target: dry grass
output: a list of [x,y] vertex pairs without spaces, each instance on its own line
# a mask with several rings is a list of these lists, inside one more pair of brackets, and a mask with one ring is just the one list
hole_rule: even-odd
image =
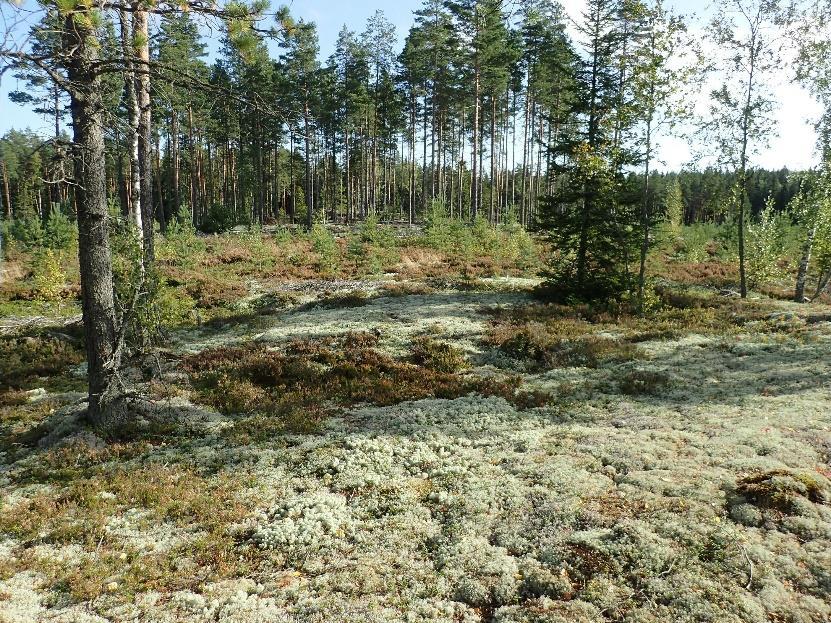
[[[254,552],[239,548],[228,527],[249,516],[252,507],[239,494],[240,482],[224,473],[208,478],[182,466],[154,464],[133,468],[99,463],[86,478],[76,474],[62,489],[40,493],[0,511],[0,531],[27,546],[8,572],[30,568],[45,575],[52,590],[65,593],[74,601],[86,601],[116,589],[123,599],[140,592],[195,589],[206,581],[238,576],[249,570]],[[168,551],[147,552],[137,549],[106,528],[110,521],[129,509],[138,509],[147,513],[145,521],[150,524],[177,526],[200,535],[178,544]],[[80,546],[84,561],[39,557],[33,547],[38,544],[50,544],[54,546]],[[111,459],[127,460],[115,450],[102,451]],[[191,560],[191,572],[182,574],[182,561]]]

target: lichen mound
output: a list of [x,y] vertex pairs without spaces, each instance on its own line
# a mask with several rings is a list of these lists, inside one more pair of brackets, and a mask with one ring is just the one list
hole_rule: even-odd
[[322,547],[331,539],[344,535],[350,524],[350,515],[345,496],[324,492],[301,494],[260,515],[261,524],[254,530],[253,541],[264,549],[276,549],[281,547],[318,545]]

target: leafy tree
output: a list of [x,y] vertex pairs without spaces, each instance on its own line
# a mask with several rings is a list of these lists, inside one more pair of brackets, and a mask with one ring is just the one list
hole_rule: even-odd
[[748,175],[752,156],[767,145],[773,128],[771,114],[775,102],[770,91],[765,85],[765,79],[780,68],[780,56],[779,22],[784,18],[784,11],[778,0],[720,0],[708,32],[714,50],[719,53],[715,66],[721,72],[723,80],[720,86],[712,91],[709,116],[704,128],[708,137],[718,149],[720,162],[735,172],[737,189],[734,205],[737,225],[741,297],[745,298],[747,294],[745,239],[745,226],[748,213]]
[[[650,184],[657,135],[664,127],[673,125],[682,115],[689,112],[680,104],[678,96],[683,91],[689,70],[682,65],[679,49],[690,43],[680,37],[684,30],[682,21],[666,12],[660,0],[656,0],[651,7],[635,1],[624,7],[635,27],[635,42],[633,56],[637,64],[632,77],[631,111],[637,120],[633,138],[637,157],[643,165],[643,184],[640,217],[641,238],[638,279],[638,305],[643,306],[647,256],[649,249],[651,229],[656,217],[654,213],[654,192]],[[673,224],[678,224],[678,215],[673,213]]]

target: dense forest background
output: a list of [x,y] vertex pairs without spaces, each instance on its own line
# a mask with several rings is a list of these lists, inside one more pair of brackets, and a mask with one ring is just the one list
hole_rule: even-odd
[[[50,143],[44,144],[42,137],[28,130],[11,130],[0,139],[0,154],[3,170],[2,200],[6,219],[27,221],[36,217],[45,225],[53,208],[71,217],[75,214],[70,195],[60,183],[49,183],[65,166]],[[723,223],[730,215],[730,194],[736,183],[736,174],[712,167],[697,171],[653,173],[651,184],[664,212],[668,203],[680,200],[684,225],[702,222]],[[266,197],[271,208],[263,217],[263,223],[289,223],[305,214],[302,198],[302,175],[292,180],[291,153],[281,145],[272,155],[272,164],[276,167],[283,163],[287,171],[277,171]],[[764,210],[768,197],[772,197],[777,212],[783,212],[799,191],[802,181],[810,178],[810,172],[791,171],[784,167],[777,171],[754,169],[749,172],[747,183],[751,213],[756,217]],[[177,202],[189,210],[191,191],[196,191],[197,202],[207,201],[208,197],[197,195],[207,182],[199,177],[203,172],[201,168],[191,169],[187,164],[193,156],[185,136],[179,153],[186,165],[176,174],[170,169],[171,159],[163,158],[156,186],[161,188],[162,203],[167,206],[165,199],[170,198],[170,212],[165,208],[167,220],[175,216],[173,209]],[[237,224],[250,224],[254,215],[246,210],[234,212],[223,203],[196,212],[196,227],[207,232],[217,232]],[[407,163],[398,162],[390,174],[397,177],[401,188],[391,190],[386,199],[392,203],[377,211],[386,220],[407,220],[408,214]],[[336,192],[334,197],[322,195],[322,219],[339,222],[347,216],[345,196]],[[109,167],[113,194],[126,203],[126,193],[114,191],[125,183],[125,173],[120,174],[117,151]],[[512,189],[515,174],[522,186],[520,172],[506,172],[510,200],[496,218],[505,218],[507,209],[514,207]],[[413,218],[420,221],[425,214],[418,188]],[[303,170],[302,153],[296,153],[293,160],[298,172]],[[169,183],[177,176],[181,187],[177,198]],[[421,180],[423,166],[416,164],[417,177]],[[332,210],[324,209],[327,199],[334,201]],[[249,193],[246,204],[253,207],[254,195]],[[642,184],[642,175],[632,174],[633,179]],[[193,173],[197,176],[195,183],[189,178]],[[299,211],[296,202],[298,195],[301,199]],[[337,175],[340,168],[336,166],[333,173]]]
[[[588,138],[618,151],[616,166],[639,186],[646,147],[641,126],[647,114],[657,127],[692,87],[706,72],[705,62],[682,49],[693,44],[682,19],[662,8],[630,3],[597,2],[588,7],[577,43],[567,33],[565,12],[555,3],[533,0],[506,7],[501,3],[427,0],[415,16],[401,53],[394,51],[395,29],[379,9],[359,34],[344,25],[331,56],[321,60],[314,23],[294,22],[277,37],[282,52],[274,59],[264,36],[236,46],[229,33],[211,62],[197,16],[186,13],[159,20],[148,47],[151,62],[152,178],[154,213],[162,228],[185,209],[197,229],[216,232],[241,223],[340,221],[376,216],[382,219],[421,221],[436,200],[451,214],[469,219],[481,213],[493,223],[509,217],[534,227],[544,197],[557,194],[573,166],[573,146]],[[71,217],[76,211],[68,170],[68,97],[35,62],[21,62],[13,72],[24,89],[10,94],[14,101],[29,105],[55,128],[51,141],[27,131],[9,131],[0,143],[5,218],[46,220],[54,207]],[[107,187],[111,202],[126,216],[131,205],[130,91],[120,75],[109,73],[102,77],[106,124]],[[678,174],[685,222],[726,219],[735,175],[722,165]],[[759,214],[769,193],[781,211],[798,190],[799,176],[785,171],[752,171],[746,182],[752,214]],[[57,13],[49,10],[31,34],[37,52],[54,53],[61,44],[53,28]],[[117,54],[131,35],[129,25],[115,19],[102,23],[100,36],[110,55]],[[656,204],[662,204],[677,175],[651,175]],[[586,106],[596,111],[598,132],[586,126]],[[651,61],[655,71],[645,73],[637,67]],[[669,59],[685,64],[683,70],[669,68]],[[584,65],[586,53],[594,53],[594,63]]]

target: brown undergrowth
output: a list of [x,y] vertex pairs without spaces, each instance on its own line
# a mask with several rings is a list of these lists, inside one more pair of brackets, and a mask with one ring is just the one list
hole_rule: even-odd
[[383,406],[430,397],[453,398],[475,393],[487,396],[501,396],[521,407],[541,406],[550,398],[541,394],[521,391],[519,378],[487,379],[458,373],[461,368],[460,355],[433,342],[418,341],[415,358],[422,364],[398,360],[377,350],[377,337],[368,333],[350,333],[316,340],[293,341],[282,351],[271,350],[259,345],[217,348],[187,357],[182,362],[183,368],[188,372],[201,400],[228,414],[272,416],[287,423],[290,427],[308,431],[326,415],[328,407],[367,404]]
[[[15,567],[35,569],[44,575],[53,590],[65,593],[73,600],[82,601],[94,598],[116,587],[122,596],[150,590],[166,591],[197,587],[201,582],[239,576],[255,561],[238,547],[228,527],[244,519],[251,511],[250,504],[240,495],[241,483],[229,475],[204,476],[185,466],[153,464],[130,468],[99,462],[104,452],[111,459],[126,459],[113,449],[106,449],[93,456],[85,477],[78,474],[59,490],[42,492],[0,511],[0,532],[11,536],[27,546],[9,571],[14,573]],[[149,521],[185,529],[196,537],[174,542],[170,549],[143,551],[120,537],[118,532],[106,529],[112,518],[137,510]],[[85,564],[71,563],[60,558],[40,558],[33,547],[39,544],[80,547],[88,558]],[[54,455],[53,459],[62,465],[64,458]]]
[[801,338],[806,335],[808,318],[783,311],[774,300],[743,300],[714,293],[678,288],[663,287],[656,290],[657,308],[646,314],[638,314],[625,305],[609,304],[579,304],[567,305],[538,303],[512,308],[490,310],[494,321],[484,341],[512,357],[542,368],[581,366],[595,368],[606,362],[623,362],[644,357],[636,344],[647,341],[677,339],[692,333],[704,335],[733,335],[747,331]]

